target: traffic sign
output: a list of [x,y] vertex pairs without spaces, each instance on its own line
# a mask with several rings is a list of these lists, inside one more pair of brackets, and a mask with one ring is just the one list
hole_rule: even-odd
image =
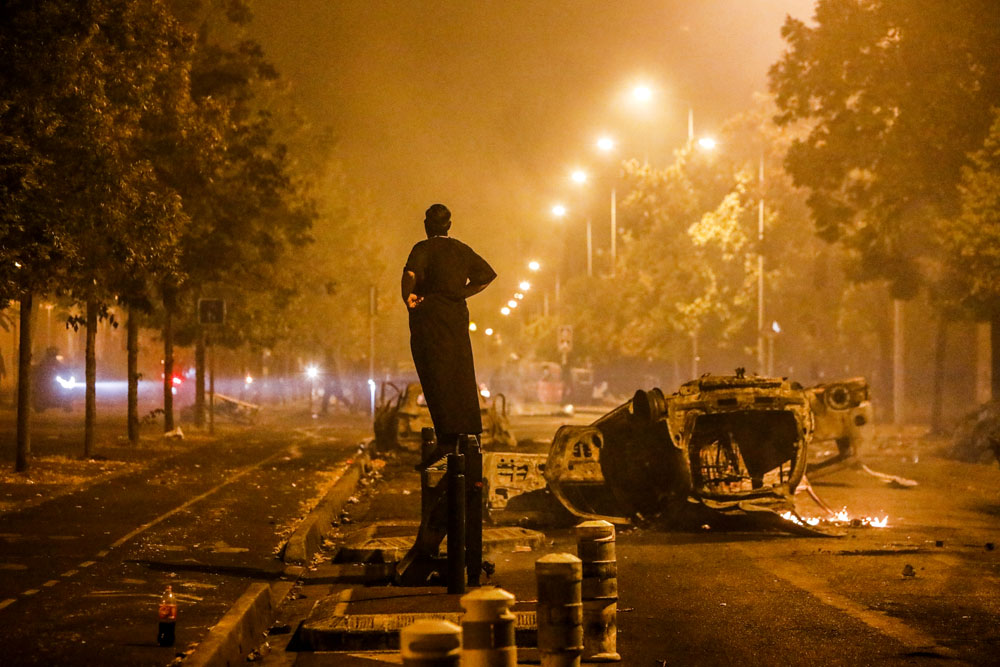
[[572,325],[559,325],[557,332],[557,347],[558,351],[565,354],[572,350],[573,342],[573,329]]
[[209,324],[223,324],[225,320],[225,301],[221,299],[202,298],[198,300],[198,315],[199,323],[204,325]]

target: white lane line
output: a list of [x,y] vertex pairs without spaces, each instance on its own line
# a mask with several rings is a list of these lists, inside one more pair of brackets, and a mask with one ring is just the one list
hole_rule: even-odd
[[60,576],[65,577],[71,577],[78,573],[80,571],[76,569],[72,569],[64,573]]
[[108,555],[111,552],[108,550],[101,550],[96,554],[96,558],[102,558]]
[[12,604],[16,601],[16,599],[10,598],[0,601],[0,610],[4,609]]
[[77,567],[83,569],[81,568],[86,568],[91,566],[91,565],[95,564],[95,561],[89,560],[87,561],[81,562]]
[[49,580],[42,584],[43,587],[50,587],[54,586],[60,582],[57,580]]
[[157,524],[205,498],[249,473],[279,457],[287,454],[287,450],[281,450],[261,461],[248,467],[236,474],[231,476],[224,482],[195,497],[190,499],[181,505],[140,526],[112,543],[109,548],[116,548]]
[[31,596],[36,594],[41,591],[38,590],[40,589],[29,589],[22,592],[22,596]]
[[914,649],[929,651],[951,658],[957,655],[952,649],[938,645],[934,638],[887,614],[869,609],[832,590],[825,579],[808,574],[795,563],[777,558],[759,558],[747,546],[735,545],[757,564],[778,577],[813,596],[823,603],[835,608],[908,647]]

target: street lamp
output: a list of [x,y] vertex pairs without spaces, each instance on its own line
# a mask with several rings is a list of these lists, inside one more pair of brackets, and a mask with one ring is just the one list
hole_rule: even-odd
[[705,136],[698,139],[697,142],[697,146],[703,150],[710,151],[715,149],[717,145],[717,141],[712,137],[708,136]]
[[[560,272],[557,263],[557,267],[555,275],[555,281],[554,298],[557,312],[560,304]],[[554,217],[561,219],[567,214],[567,210],[565,206],[557,203],[552,207],[551,211]],[[546,315],[548,314],[548,310],[546,306]]]
[[[589,214],[586,218],[586,234],[587,256],[587,276],[592,277],[592,225]],[[585,171],[581,169],[576,169],[571,174],[571,179],[577,184],[581,186],[587,182],[588,177]]]
[[[655,92],[652,86],[643,83],[634,86],[631,92],[631,96],[633,103],[641,108],[648,108],[652,102]],[[688,143],[692,142],[694,138],[693,113],[693,105],[687,100],[675,97],[679,101],[687,105],[687,117]]]
[[533,272],[538,272],[541,267],[540,262],[533,260],[528,263],[528,269]]
[[[611,264],[610,275],[614,278],[616,271],[616,246],[617,238],[616,215],[616,190],[614,182],[612,184],[610,205],[611,209],[610,227],[611,231],[610,246],[610,256]],[[609,155],[614,149],[616,145],[614,140],[610,137],[606,136],[602,136],[597,140],[596,145],[599,150]]]

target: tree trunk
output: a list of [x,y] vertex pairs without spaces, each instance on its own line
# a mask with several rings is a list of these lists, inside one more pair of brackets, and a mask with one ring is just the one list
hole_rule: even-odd
[[85,419],[84,442],[84,458],[91,458],[94,452],[96,417],[96,338],[98,322],[98,303],[92,299],[88,299],[86,306],[86,339],[85,362]]
[[20,298],[19,331],[18,380],[17,397],[17,423],[15,472],[25,472],[28,468],[28,458],[30,454],[30,420],[31,398],[31,316],[33,296],[30,292]]
[[[878,381],[874,383],[877,399],[874,403],[876,407],[876,421],[890,422],[893,402],[893,346],[892,333],[893,329],[891,317],[887,319],[879,322],[876,328],[879,348],[877,371]],[[888,301],[891,307],[892,301]]]
[[947,317],[942,314],[939,319],[935,342],[932,396],[930,422],[930,429],[932,434],[939,434],[943,432],[942,416],[943,410],[943,393],[948,321]]
[[892,375],[893,393],[893,424],[901,427],[905,422],[905,403],[906,399],[905,390],[905,302],[900,299],[893,299],[893,370]]
[[173,396],[173,367],[174,363],[173,354],[173,337],[172,308],[168,303],[165,312],[165,321],[163,331],[164,352],[163,371],[163,386],[164,432],[174,431]]
[[139,438],[138,393],[138,331],[139,327],[135,311],[129,308],[127,327],[127,374],[128,392],[127,423],[128,439],[131,444],[138,444]]
[[200,328],[196,339],[195,356],[195,423],[198,428],[204,427],[205,423],[205,351],[206,349],[204,329]]
[[991,393],[993,401],[1000,398],[1000,308],[991,313],[990,326],[991,368]]

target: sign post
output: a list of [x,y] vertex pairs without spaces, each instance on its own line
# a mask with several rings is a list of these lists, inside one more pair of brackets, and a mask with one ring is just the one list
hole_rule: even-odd
[[[225,318],[225,301],[221,299],[200,298],[198,302],[198,317],[200,325],[214,327],[224,324]],[[209,434],[214,434],[214,386],[215,366],[214,343],[210,335],[207,341],[209,357]]]

